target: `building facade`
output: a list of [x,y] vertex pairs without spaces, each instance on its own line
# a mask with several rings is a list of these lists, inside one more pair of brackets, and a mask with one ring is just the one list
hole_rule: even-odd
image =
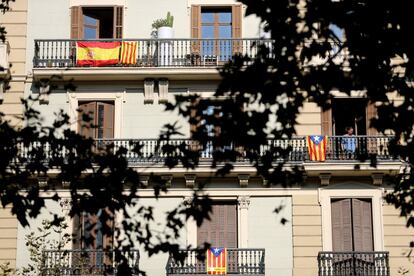
[[[196,93],[208,101],[221,81],[217,69],[237,52],[253,56],[257,53],[256,45],[271,42],[261,30],[260,21],[252,16],[244,17],[245,7],[234,0],[155,0],[151,1],[121,0],[29,0],[27,4],[27,33],[24,47],[26,68],[29,78],[24,87],[24,96],[37,95],[40,99],[36,107],[45,118],[45,124],[52,124],[55,113],[64,110],[70,115],[72,129],[92,138],[126,146],[130,140],[140,139],[147,158],[136,158],[130,154],[130,164],[145,176],[151,173],[162,176],[170,182],[170,192],[155,201],[150,182],[147,189],[141,190],[140,204],[156,206],[155,222],[165,222],[165,213],[191,197],[193,188],[210,177],[215,172],[210,166],[211,152],[205,150],[200,167],[191,171],[178,167],[169,170],[158,160],[152,159],[156,140],[163,125],[178,121],[185,136],[182,141],[191,141],[191,127],[188,122],[176,114],[164,111],[164,102],[173,101],[175,95]],[[379,135],[369,127],[369,120],[376,115],[375,106],[369,105],[362,94],[355,93],[350,97],[338,92],[332,103],[332,111],[323,111],[314,103],[305,103],[298,120],[297,137],[285,142],[293,147],[291,162],[300,166],[306,174],[305,183],[286,188],[266,186],[266,180],[256,176],[255,169],[245,162],[240,162],[227,177],[212,177],[205,190],[214,201],[211,219],[198,228],[195,222],[189,220],[182,230],[179,240],[183,247],[200,245],[206,242],[229,249],[229,269],[248,275],[317,275],[319,271],[333,272],[339,266],[362,260],[366,269],[378,269],[378,275],[396,275],[405,268],[414,273],[414,266],[406,255],[414,231],[405,227],[405,219],[399,217],[398,211],[384,202],[383,197],[391,187],[384,176],[399,174],[402,164],[390,156],[387,149],[387,137]],[[139,267],[150,275],[180,275],[184,272],[165,253],[150,257],[141,250]],[[33,220],[31,229],[19,226],[9,230],[8,237],[17,237],[15,265],[19,268],[28,265],[29,257],[24,237],[48,215]],[[315,134],[328,135],[326,162],[310,162],[306,145],[306,137]],[[135,52],[132,61],[114,60],[89,49],[103,47],[109,48],[124,47],[122,42],[130,42]],[[173,32],[156,40],[151,37],[151,25],[154,20],[165,17],[168,11],[174,16]],[[79,124],[80,109],[91,113],[98,128],[92,131],[83,129]],[[377,155],[379,161],[375,168],[356,159],[356,150]],[[342,147],[344,129],[353,126],[356,135],[346,148]],[[47,208],[61,214],[67,213],[67,206],[47,200]],[[65,90],[63,84],[70,81],[76,86],[76,90]],[[76,222],[68,218],[69,234],[76,228]],[[243,267],[254,267],[255,272],[241,272]],[[162,225],[153,224],[154,230],[162,229]],[[68,193],[62,187],[61,195],[69,197]],[[190,255],[188,263],[197,266]],[[74,245],[68,244],[66,250],[75,249]],[[281,207],[281,211],[276,216],[274,209]],[[386,274],[388,260],[391,274]],[[281,217],[286,218],[286,223],[280,224]],[[97,61],[108,63],[102,67]],[[40,87],[33,84],[40,81]]]

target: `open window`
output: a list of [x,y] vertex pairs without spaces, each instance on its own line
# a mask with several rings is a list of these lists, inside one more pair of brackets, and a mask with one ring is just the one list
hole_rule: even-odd
[[101,39],[122,38],[123,20],[123,7],[118,6],[112,7],[76,7],[72,7],[71,14],[71,39]]
[[80,101],[78,107],[79,105],[78,112],[78,132],[82,135],[88,138],[99,139],[109,139],[114,137],[114,101]]

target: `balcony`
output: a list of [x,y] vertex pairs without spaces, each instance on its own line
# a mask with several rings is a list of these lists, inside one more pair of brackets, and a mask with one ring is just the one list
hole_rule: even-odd
[[[131,165],[150,165],[158,164],[162,166],[168,155],[164,152],[168,148],[179,148],[182,150],[196,150],[200,151],[200,164],[209,164],[213,158],[213,153],[218,151],[235,150],[241,153],[236,162],[248,164],[245,152],[241,148],[230,145],[220,148],[214,148],[212,144],[208,143],[203,149],[197,141],[186,139],[173,139],[169,141],[160,141],[156,139],[96,139],[96,148],[101,149],[108,145],[113,145],[114,151],[122,147],[126,149],[126,158]],[[326,162],[353,165],[363,159],[369,162],[371,158],[375,157],[377,162],[398,162],[400,161],[389,153],[388,145],[392,137],[380,136],[353,136],[353,151],[344,149],[344,139],[350,139],[343,136],[329,136],[327,140],[326,153]],[[323,162],[310,161],[306,141],[306,137],[300,136],[289,139],[281,140],[268,140],[267,145],[261,145],[259,154],[264,155],[266,151],[274,147],[279,147],[285,149],[291,148],[287,161],[291,163],[298,163],[310,164]],[[49,156],[49,144],[33,144],[27,147],[23,146],[19,146],[19,158],[22,160],[30,160],[31,156],[38,153],[41,146],[43,148],[46,160]],[[138,153],[134,150],[138,144],[141,153]],[[181,153],[174,149],[175,156],[179,156]],[[62,157],[66,153],[62,151]]]
[[318,260],[319,276],[390,276],[389,263],[389,252],[320,252],[318,255]]
[[[236,248],[230,249],[227,249],[227,274],[250,275],[265,275],[265,249],[242,249]],[[180,262],[171,257],[168,260],[166,267],[166,275],[169,276],[184,275],[182,274],[191,275],[207,275],[205,262],[198,259],[196,251],[188,250],[183,252],[185,255],[184,261]]]
[[[43,252],[43,259],[41,276],[64,275],[70,276],[73,275],[105,275],[112,276],[117,275],[119,268],[119,263],[116,262],[115,257],[115,251],[91,250],[47,250]],[[131,250],[127,255],[128,265],[129,269],[131,269],[134,275],[138,275],[139,251],[135,250]]]
[[35,40],[34,71],[35,77],[39,78],[55,75],[60,75],[64,78],[75,77],[79,79],[84,79],[89,75],[107,80],[108,78],[128,79],[128,77],[135,80],[147,77],[166,77],[170,79],[180,78],[180,74],[185,73],[188,80],[192,75],[207,79],[214,78],[219,79],[217,68],[233,58],[234,54],[246,55],[252,58],[256,56],[261,45],[272,46],[272,40],[254,38],[250,39],[170,39],[166,40],[156,39],[115,39],[87,40],[87,42],[137,42],[137,62],[133,64],[124,64],[120,62],[106,67],[78,66],[76,52],[77,42],[86,42],[81,40],[64,40],[54,39]]

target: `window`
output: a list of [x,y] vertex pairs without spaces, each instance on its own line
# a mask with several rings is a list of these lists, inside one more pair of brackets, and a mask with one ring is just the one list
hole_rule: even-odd
[[86,137],[91,138],[97,139],[114,138],[114,101],[83,101],[79,103],[78,126],[78,130],[80,134]]
[[117,7],[72,7],[71,18],[71,39],[99,39],[122,38],[123,12],[123,7],[115,6]]
[[345,134],[347,127],[352,127],[355,135],[375,135],[376,133],[375,129],[369,127],[371,119],[375,117],[377,112],[375,106],[372,104],[367,103],[367,100],[363,98],[336,98],[332,100],[332,108],[322,112],[322,134],[327,135],[334,135],[341,136]]
[[197,230],[197,245],[201,246],[205,243],[209,243],[212,247],[216,247],[237,248],[237,206],[235,202],[217,202],[212,205],[212,212],[210,215],[210,220],[204,220],[201,226]]
[[241,5],[236,5],[224,7],[216,7],[193,5],[191,12],[191,37],[199,39],[217,39],[215,40],[203,40],[201,44],[193,43],[192,47],[192,51],[200,54],[204,61],[206,60],[213,62],[226,61],[232,57],[233,53],[241,51],[240,42],[228,40],[225,39],[234,39],[241,38],[242,12]]
[[370,199],[346,198],[348,199],[335,199],[331,201],[331,211],[332,233],[332,251],[374,251],[372,219],[372,205]]

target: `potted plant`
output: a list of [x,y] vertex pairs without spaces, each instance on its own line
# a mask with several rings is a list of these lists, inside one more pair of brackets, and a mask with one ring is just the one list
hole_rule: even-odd
[[160,19],[155,20],[152,25],[153,30],[152,32],[152,36],[161,40],[159,42],[158,53],[158,66],[168,66],[172,65],[173,48],[172,41],[168,40],[174,38],[173,25],[174,17],[168,11],[166,18]]
[[174,16],[171,16],[170,12],[168,12],[166,18],[163,18],[155,20],[152,24],[152,36],[155,38],[162,39],[166,39],[173,38],[174,34],[173,30],[173,26]]

